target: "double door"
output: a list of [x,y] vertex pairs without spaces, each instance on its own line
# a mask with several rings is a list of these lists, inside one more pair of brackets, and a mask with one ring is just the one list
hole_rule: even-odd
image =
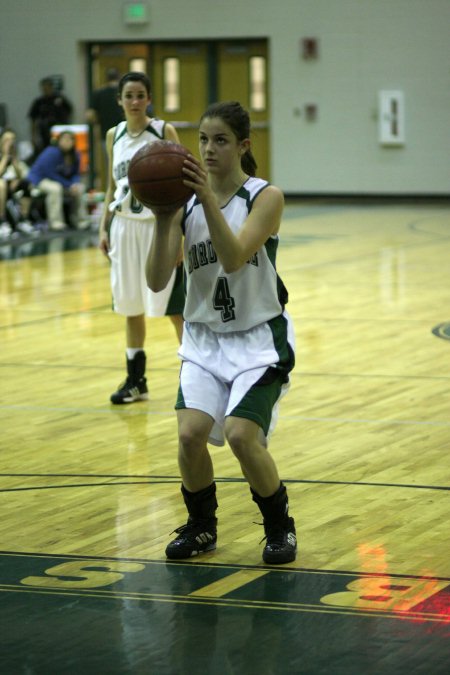
[[153,114],[170,122],[176,127],[181,142],[198,157],[198,122],[209,103],[216,101],[238,100],[250,112],[252,149],[258,166],[258,176],[270,179],[270,157],[269,94],[267,44],[265,40],[246,40],[232,41],[226,40],[206,42],[170,42],[112,45],[91,45],[90,71],[92,89],[102,85],[106,69],[114,65],[122,74],[131,70],[141,70],[149,74],[152,84]]

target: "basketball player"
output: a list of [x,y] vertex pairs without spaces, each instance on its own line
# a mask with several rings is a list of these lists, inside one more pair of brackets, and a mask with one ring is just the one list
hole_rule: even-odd
[[124,75],[119,82],[118,99],[124,112],[125,120],[107,131],[106,142],[109,164],[109,178],[99,235],[99,247],[111,262],[111,281],[114,311],[126,317],[126,355],[127,377],[110,399],[113,404],[125,404],[148,399],[148,389],[145,375],[146,365],[146,354],[144,350],[146,331],[146,316],[152,317],[170,315],[180,341],[183,327],[182,313],[184,302],[181,256],[174,261],[167,285],[161,292],[154,293],[147,287],[145,275],[145,262],[152,238],[154,217],[153,213],[134,199],[129,189],[127,173],[130,160],[139,148],[145,144],[164,139],[179,143],[177,132],[173,126],[161,120],[148,117],[147,109],[151,102],[151,85],[148,77],[140,72],[131,72]]
[[153,241],[147,263],[147,277],[150,288],[157,292],[166,287],[184,232],[184,255],[187,289],[184,332],[179,353],[182,361],[179,390],[176,404],[179,436],[179,463],[182,480],[181,490],[188,513],[187,523],[178,528],[176,538],[167,545],[166,554],[169,559],[181,559],[214,549],[217,541],[216,494],[212,460],[206,443],[224,445],[224,436],[239,463],[263,518],[266,537],[262,560],[270,564],[288,563],[295,559],[297,546],[294,519],[288,515],[288,498],[285,486],[281,483],[275,463],[267,448],[267,440],[274,427],[278,402],[288,386],[290,372],[294,365],[294,341],[291,320],[285,309],[287,292],[276,271],[275,261],[284,200],[282,192],[264,180],[255,177],[256,164],[250,149],[250,123],[248,113],[236,101],[210,105],[200,120],[199,145],[202,164],[193,158],[185,161],[185,184],[195,190],[195,194],[184,209],[166,214],[157,214]]

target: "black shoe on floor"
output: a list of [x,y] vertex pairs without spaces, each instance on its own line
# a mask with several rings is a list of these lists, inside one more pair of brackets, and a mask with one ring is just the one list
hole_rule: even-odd
[[263,550],[262,556],[265,563],[270,564],[282,564],[294,561],[296,557],[297,545],[296,533],[294,521],[293,517],[287,517],[284,523],[278,524],[264,524],[266,535],[266,544]]
[[143,400],[148,400],[148,390],[145,376],[135,383],[129,376],[127,379],[121,384],[116,392],[111,395],[110,399],[113,404],[127,404]]
[[215,549],[217,540],[217,518],[203,519],[195,519],[189,518],[187,523],[173,531],[179,535],[167,545],[165,553],[168,559],[182,559],[197,555]]

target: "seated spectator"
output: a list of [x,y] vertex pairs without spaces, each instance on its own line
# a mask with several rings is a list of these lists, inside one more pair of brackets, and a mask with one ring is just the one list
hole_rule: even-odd
[[[83,198],[85,187],[81,181],[80,172],[80,156],[75,147],[75,135],[70,131],[63,131],[57,138],[56,143],[45,148],[32,165],[27,178],[31,184],[45,194],[45,206],[50,229],[57,230],[65,229],[67,223],[74,228],[83,229],[88,225],[85,206]],[[64,205],[66,199],[69,205],[68,223],[64,220]]]
[[[12,129],[5,128],[0,136],[0,237],[4,238],[10,236],[14,229],[20,233],[32,234],[36,231],[29,218],[31,198],[27,176],[29,169],[28,165],[17,157],[16,134]],[[13,205],[13,213],[10,217],[8,223],[7,207]]]

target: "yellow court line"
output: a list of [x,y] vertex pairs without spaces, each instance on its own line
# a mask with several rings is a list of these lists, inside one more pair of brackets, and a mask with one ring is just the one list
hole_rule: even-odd
[[246,569],[227,576],[199,589],[190,593],[189,596],[204,597],[221,597],[269,573],[269,570],[256,570]]

